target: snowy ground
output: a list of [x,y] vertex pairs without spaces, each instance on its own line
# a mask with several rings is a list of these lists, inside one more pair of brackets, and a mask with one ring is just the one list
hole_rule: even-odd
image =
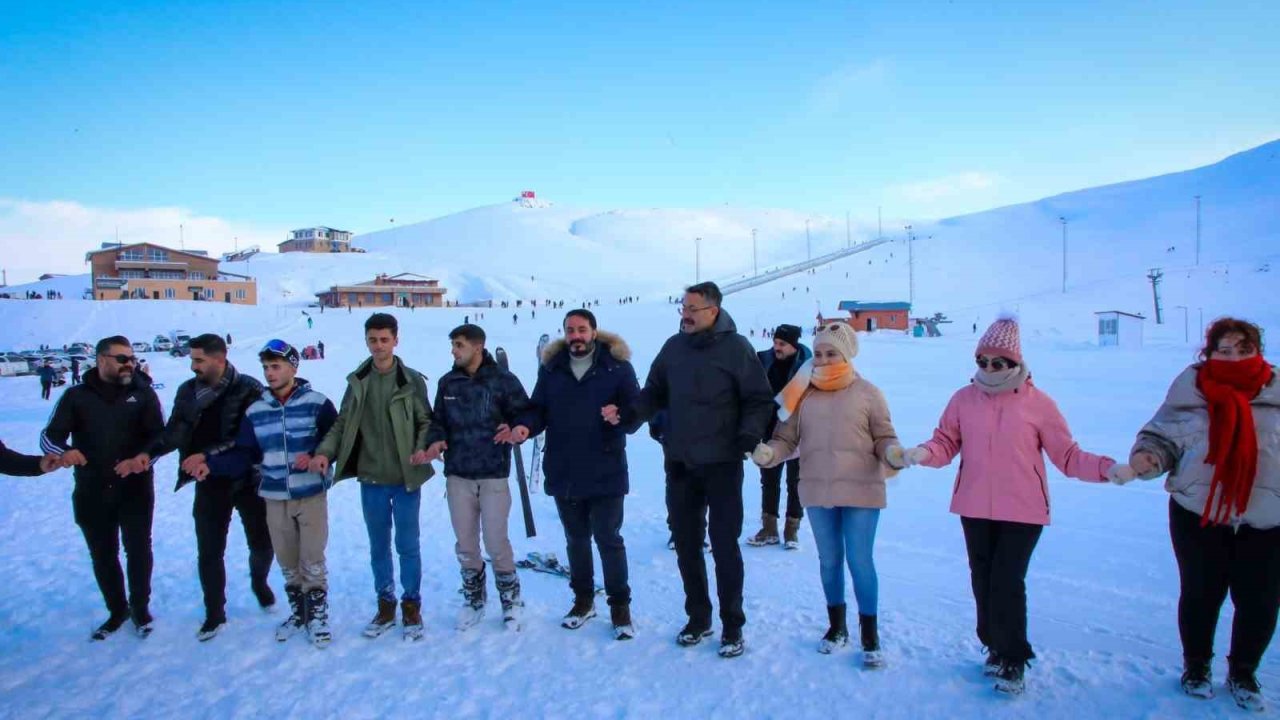
[[[426,639],[409,645],[392,635],[371,642],[358,634],[374,609],[366,539],[355,482],[343,482],[332,492],[329,555],[335,642],[323,652],[296,640],[277,645],[271,634],[280,617],[261,614],[248,589],[245,545],[236,521],[228,548],[230,627],[212,643],[199,644],[193,636],[202,619],[189,491],[170,493],[176,467],[172,456],[158,463],[153,609],[158,629],[145,643],[126,633],[92,646],[86,637],[105,614],[70,506],[70,472],[34,479],[0,478],[0,573],[6,588],[0,595],[0,717],[253,717],[266,715],[372,717],[403,711],[427,717],[961,717],[1230,717],[1239,712],[1224,694],[1210,702],[1190,700],[1177,691],[1180,654],[1175,618],[1178,579],[1166,529],[1166,495],[1158,484],[1090,486],[1050,473],[1054,520],[1038,548],[1029,577],[1031,638],[1040,658],[1028,673],[1029,693],[1016,701],[997,698],[982,675],[959,520],[946,511],[955,469],[908,471],[892,483],[878,538],[882,633],[890,664],[876,673],[859,670],[855,653],[823,657],[814,651],[826,621],[813,543],[806,523],[802,551],[745,548],[748,653],[738,660],[721,660],[713,643],[682,650],[672,641],[685,616],[674,554],[667,550],[660,451],[641,430],[629,448],[633,478],[626,525],[638,639],[625,644],[611,640],[606,614],[575,632],[558,627],[572,598],[560,579],[532,573],[523,578],[529,627],[517,636],[503,631],[491,597],[490,619],[464,636],[452,630],[459,580],[440,480],[426,486],[422,513]],[[105,303],[17,301],[0,305],[0,324],[9,338],[95,338],[117,327],[143,337],[176,326],[233,333],[233,362],[254,373],[253,349],[277,334],[300,344],[324,338],[330,359],[304,363],[301,374],[337,400],[346,374],[363,356],[359,314],[325,312],[310,332],[298,310],[177,303]],[[1038,384],[1057,399],[1083,447],[1121,457],[1192,350],[1179,342],[1159,342],[1141,351],[1103,350],[1047,327],[1026,329],[1026,354]],[[903,442],[925,440],[952,391],[967,382],[974,341],[967,324],[940,340],[865,335],[858,368],[885,391]],[[402,313],[402,356],[435,380],[448,368],[447,331],[467,310]],[[599,308],[602,326],[622,333],[635,348],[640,375],[677,319],[671,306],[660,303]],[[0,438],[30,452],[49,411],[32,378],[4,378]],[[493,310],[485,320],[493,345],[505,345],[526,384],[534,379],[533,345],[541,332],[555,333],[558,313],[512,327],[509,314]],[[787,320],[806,322],[815,297],[780,306],[772,287],[727,299],[745,329]],[[564,550],[552,500],[534,496],[539,537],[525,540],[516,513],[511,526],[517,553]],[[151,363],[167,410],[178,382],[189,376],[184,363],[155,355]],[[755,531],[759,500],[758,473],[747,467],[745,534]],[[1274,649],[1264,660],[1259,677],[1270,693],[1280,680]],[[1231,610],[1223,612],[1217,652],[1225,658]],[[828,305],[836,290],[814,281]],[[1079,296],[1076,312],[1086,314],[1091,299]]]

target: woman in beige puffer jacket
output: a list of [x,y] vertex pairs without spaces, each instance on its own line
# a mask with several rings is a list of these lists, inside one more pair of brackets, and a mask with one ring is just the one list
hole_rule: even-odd
[[858,352],[857,335],[847,323],[833,322],[816,331],[813,363],[804,365],[779,396],[781,422],[770,441],[757,447],[752,459],[763,468],[779,465],[798,451],[800,460],[799,497],[807,512],[819,554],[822,581],[831,624],[818,649],[825,654],[848,643],[843,570],[846,562],[852,575],[859,616],[864,666],[875,667],[883,664],[877,631],[878,581],[873,560],[873,546],[880,510],[886,506],[885,478],[902,465],[902,452],[881,390],[857,374],[851,362]]

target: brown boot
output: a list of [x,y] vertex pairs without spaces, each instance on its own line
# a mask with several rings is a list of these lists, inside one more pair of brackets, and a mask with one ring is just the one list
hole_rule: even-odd
[[377,614],[364,629],[363,633],[366,637],[373,638],[378,637],[394,626],[396,622],[396,603],[394,599],[387,599],[379,598]]
[[596,617],[596,612],[594,602],[594,595],[576,596],[571,608],[562,620],[562,627],[569,629],[578,629],[589,619]]
[[405,638],[409,640],[417,640],[421,638],[423,633],[423,623],[421,615],[421,602],[414,600],[403,600],[401,604],[402,620],[403,630]]
[[635,631],[632,623],[630,610],[629,605],[614,605],[610,606],[611,620],[616,640],[628,640],[633,639],[635,635]]
[[747,539],[748,546],[758,547],[768,545],[774,545],[780,543],[778,532],[778,516],[767,513],[762,514],[762,527],[759,532]]
[[785,521],[784,532],[784,547],[788,550],[799,550],[798,532],[801,520],[800,518],[787,517]]

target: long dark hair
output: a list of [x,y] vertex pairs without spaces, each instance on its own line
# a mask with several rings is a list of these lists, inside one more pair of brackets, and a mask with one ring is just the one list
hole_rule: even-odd
[[1262,331],[1259,326],[1251,322],[1241,319],[1229,317],[1224,317],[1216,320],[1207,328],[1204,347],[1199,351],[1198,358],[1202,363],[1207,361],[1223,337],[1232,333],[1240,333],[1244,338],[1241,344],[1246,349],[1254,349],[1259,355],[1263,353]]

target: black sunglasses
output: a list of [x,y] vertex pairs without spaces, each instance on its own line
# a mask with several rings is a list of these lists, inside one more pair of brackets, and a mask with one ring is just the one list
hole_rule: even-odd
[[989,360],[980,357],[975,359],[977,366],[981,369],[986,370],[989,366],[996,371],[1001,371],[1018,367],[1017,363],[1004,358],[996,358]]
[[134,355],[117,354],[115,355],[106,355],[105,357],[111,358],[117,363],[122,365],[135,363],[137,359]]

